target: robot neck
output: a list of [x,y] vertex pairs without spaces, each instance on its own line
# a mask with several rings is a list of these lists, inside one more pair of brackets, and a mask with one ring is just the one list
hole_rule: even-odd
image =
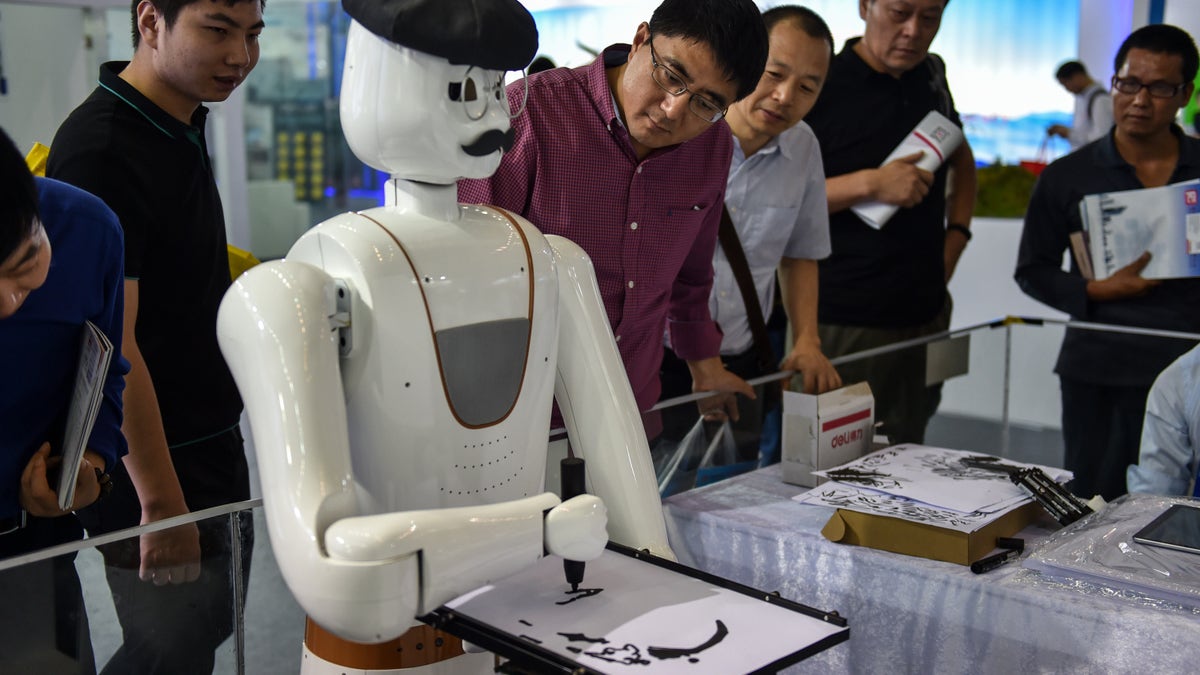
[[455,182],[445,185],[428,183],[397,178],[390,178],[385,191],[385,206],[397,208],[409,212],[415,212],[435,220],[447,222],[456,222],[460,215],[457,199],[457,188]]

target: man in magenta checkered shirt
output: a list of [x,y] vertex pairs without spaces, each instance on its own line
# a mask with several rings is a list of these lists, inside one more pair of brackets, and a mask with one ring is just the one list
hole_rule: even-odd
[[[459,181],[460,202],[486,203],[520,213],[545,233],[565,236],[580,245],[592,259],[609,321],[640,409],[647,410],[659,399],[663,333],[667,329],[677,354],[689,363],[695,391],[720,391],[730,394],[705,405],[722,404],[730,416],[737,417],[733,391],[754,397],[751,386],[725,369],[718,355],[722,334],[710,315],[708,300],[713,277],[712,261],[732,150],[731,132],[722,118],[729,105],[755,90],[767,56],[767,38],[760,11],[751,0],[666,0],[637,28],[632,45],[610,45],[592,64],[574,69],[558,68],[529,76],[526,113],[513,120],[515,143],[491,178]],[[511,109],[518,110],[527,89],[519,82],[508,87]],[[647,419],[647,432],[652,438],[659,432],[653,420]]]

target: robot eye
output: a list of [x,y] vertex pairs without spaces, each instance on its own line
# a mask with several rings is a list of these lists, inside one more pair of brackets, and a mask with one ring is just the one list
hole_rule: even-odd
[[461,82],[453,82],[449,83],[448,93],[451,100],[464,102],[477,100],[478,96],[477,86],[473,78],[468,77]]

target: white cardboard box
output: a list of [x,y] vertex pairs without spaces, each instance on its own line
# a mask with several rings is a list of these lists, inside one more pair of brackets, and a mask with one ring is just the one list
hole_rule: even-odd
[[785,391],[783,395],[782,450],[782,474],[785,482],[813,488],[826,480],[811,472],[834,467],[856,459],[870,451],[874,435],[874,400],[869,385],[864,381],[819,395],[814,395]]

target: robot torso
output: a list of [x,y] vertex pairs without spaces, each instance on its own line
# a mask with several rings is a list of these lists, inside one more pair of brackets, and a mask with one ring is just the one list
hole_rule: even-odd
[[462,205],[460,222],[446,223],[391,207],[341,214],[313,228],[295,244],[286,259],[322,268],[350,298],[349,328],[342,331],[342,372],[353,471],[365,513],[489,504],[534,495],[542,491],[557,352],[557,281],[552,251],[543,236],[525,220],[494,209]]

